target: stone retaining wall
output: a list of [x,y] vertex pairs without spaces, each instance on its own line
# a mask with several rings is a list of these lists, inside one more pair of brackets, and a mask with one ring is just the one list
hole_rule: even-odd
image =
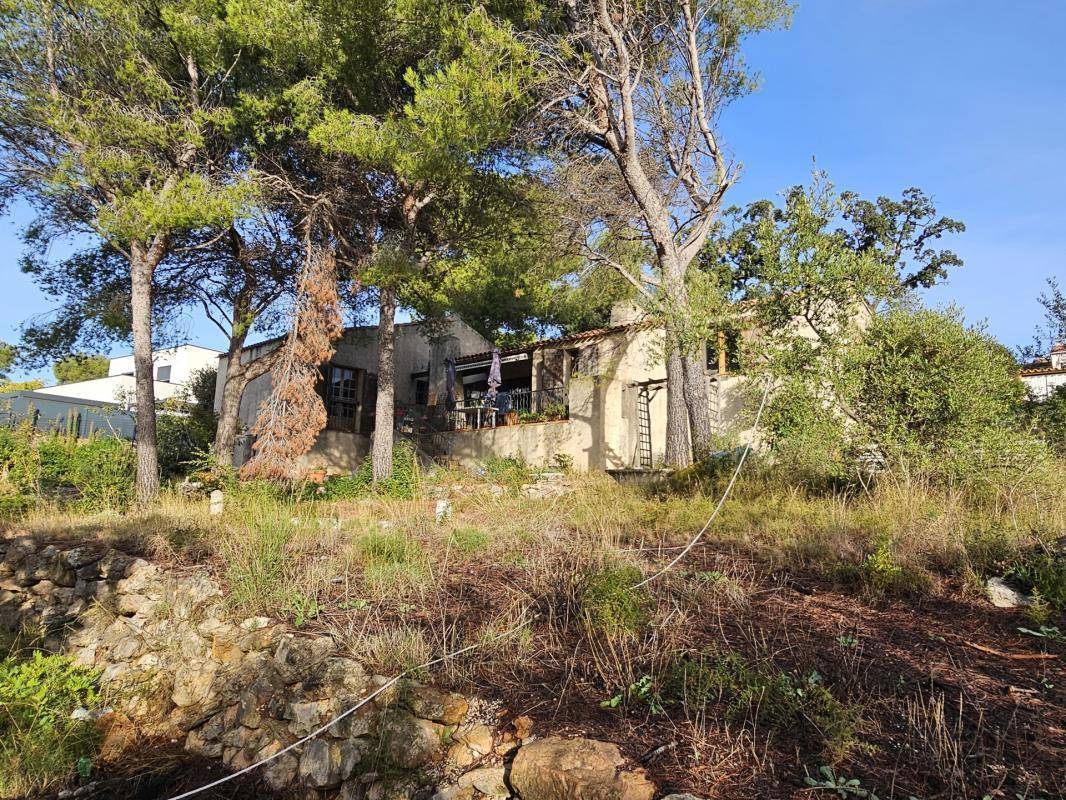
[[[0,630],[28,632],[40,637],[47,649],[69,652],[77,663],[98,670],[119,718],[143,733],[183,739],[187,750],[220,760],[235,771],[281,750],[387,683],[387,677],[370,674],[328,638],[303,636],[266,617],[231,620],[219,585],[201,570],[171,573],[101,543],[67,547],[41,543],[25,533],[0,534]],[[271,788],[307,790],[308,796],[386,800],[437,795],[438,800],[466,800],[475,796],[506,797],[518,792],[509,782],[510,760],[531,731],[528,717],[513,721],[492,705],[411,681],[401,681],[309,743],[261,768],[262,777]],[[654,789],[639,770],[625,772],[616,746],[594,743],[608,749],[604,776],[626,776],[626,790],[609,796],[637,800],[650,800]],[[529,775],[538,775],[533,748],[525,759]],[[522,800],[551,800],[533,789]],[[565,748],[588,740],[550,740]],[[544,751],[556,760],[558,747]]]

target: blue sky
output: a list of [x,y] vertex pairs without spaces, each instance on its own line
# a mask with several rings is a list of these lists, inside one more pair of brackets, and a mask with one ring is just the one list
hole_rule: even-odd
[[[791,29],[751,40],[747,60],[764,75],[761,90],[732,107],[722,122],[726,142],[744,166],[743,178],[729,199],[737,204],[775,195],[788,186],[809,180],[813,157],[839,187],[873,198],[882,193],[896,197],[908,186],[919,186],[933,196],[941,212],[966,222],[968,231],[949,242],[966,264],[945,283],[924,295],[929,305],[959,304],[970,321],[986,321],[991,332],[1010,346],[1028,343],[1041,312],[1036,300],[1048,276],[1066,277],[1066,114],[1066,3],[1061,0],[1020,0],[1014,3],[968,0],[800,0]],[[18,208],[0,223],[0,244],[4,281],[0,291],[0,339],[16,341],[21,321],[49,309],[46,301],[17,268],[20,228],[28,219],[27,210]],[[203,320],[188,320],[188,337],[208,346],[221,346],[220,334]]]

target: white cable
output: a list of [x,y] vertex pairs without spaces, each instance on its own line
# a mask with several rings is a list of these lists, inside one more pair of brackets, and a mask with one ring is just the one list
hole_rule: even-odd
[[[751,449],[751,442],[749,438],[728,484],[713,512],[700,530],[682,551],[663,568],[630,588],[635,589],[642,587],[670,570],[689,553],[709,528],[719,513],[730,493],[739,475],[741,469]],[[752,427],[752,432],[756,432],[769,394],[770,384],[768,380]]]
[[353,706],[309,734],[271,755],[243,769],[195,789],[183,793],[169,798],[167,800],[182,800],[233,780],[274,760],[315,738],[360,708],[410,673],[425,669],[469,651],[500,640],[512,635],[528,624],[529,620],[525,620],[509,630],[491,639],[475,643],[403,671]]
[[[488,644],[509,637],[529,623],[525,620],[509,630],[489,640],[475,643],[403,671],[363,699],[309,734],[271,755],[243,769],[200,787],[169,798],[167,800],[183,800],[240,777],[276,759],[315,738],[363,706],[407,675],[422,669],[427,669],[437,664]],[[653,574],[631,588],[640,588],[669,571],[695,546],[712,524],[728,497],[751,450],[750,439],[746,444],[728,485],[714,510],[702,528],[683,550],[661,570]],[[769,394],[769,382],[767,382],[752,429],[756,431]]]

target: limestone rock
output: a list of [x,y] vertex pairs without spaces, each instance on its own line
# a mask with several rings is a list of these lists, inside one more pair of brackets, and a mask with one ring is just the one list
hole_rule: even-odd
[[617,745],[590,739],[565,739],[558,737],[549,737],[528,743],[518,750],[511,768],[510,784],[523,800],[651,800],[655,792],[655,787],[641,768],[629,769]]
[[175,675],[172,699],[174,705],[180,708],[196,704],[202,703],[208,699],[219,665],[213,661],[202,660],[188,663],[178,669]]
[[[270,788],[277,792],[289,786],[297,776],[299,761],[290,751],[265,764],[261,769],[263,778]],[[282,743],[274,741],[270,743],[261,749],[256,755],[256,762],[278,753],[283,747]]]
[[463,696],[453,693],[443,692],[432,687],[421,685],[415,685],[410,688],[410,693],[405,699],[405,704],[415,716],[445,725],[457,725],[463,721],[469,708],[468,702]]
[[986,589],[990,600],[994,606],[1002,608],[1016,608],[1030,604],[1029,598],[1006,583],[1002,578],[992,577],[987,580]]
[[319,727],[329,718],[332,707],[332,703],[328,700],[316,700],[318,701],[298,702],[290,703],[286,711],[286,718],[290,720],[289,730],[297,737],[304,737]]
[[494,743],[492,731],[485,725],[481,723],[476,723],[463,726],[454,735],[454,744],[449,748],[448,759],[458,767],[467,767],[492,752]]
[[322,664],[335,651],[335,646],[331,640],[323,638],[312,639],[284,633],[278,640],[274,655],[274,659],[280,675],[287,684],[306,678],[311,671]]
[[402,709],[394,708],[382,715],[377,732],[381,748],[381,756],[387,763],[406,769],[414,769],[422,766],[434,759],[441,749],[447,731],[446,727],[416,716]]
[[505,769],[503,765],[492,767],[486,767],[470,771],[461,776],[457,781],[458,787],[473,787],[479,792],[490,797],[507,797],[512,793],[505,780]]
[[341,770],[342,764],[342,757],[339,745],[320,739],[315,739],[305,745],[299,762],[299,776],[311,787],[322,789],[335,788],[339,786],[342,780]]

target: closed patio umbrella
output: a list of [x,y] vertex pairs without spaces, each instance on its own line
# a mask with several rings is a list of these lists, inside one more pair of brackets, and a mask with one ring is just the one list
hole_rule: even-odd
[[495,347],[492,352],[492,356],[487,379],[488,391],[487,395],[490,403],[494,401],[498,389],[502,382],[501,375],[501,365],[499,349]]
[[454,357],[450,356],[445,359],[446,376],[446,401],[445,405],[448,412],[454,411],[456,405],[455,383],[456,381],[456,361]]

